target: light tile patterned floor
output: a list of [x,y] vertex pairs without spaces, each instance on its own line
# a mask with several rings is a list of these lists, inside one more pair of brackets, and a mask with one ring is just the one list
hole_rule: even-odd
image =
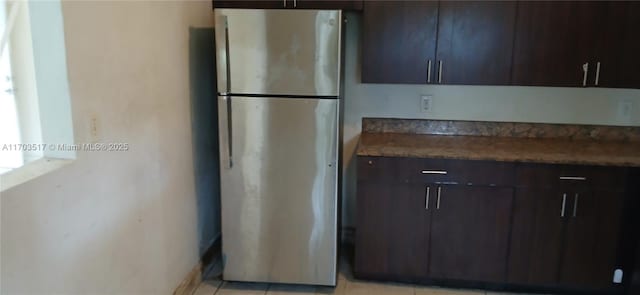
[[453,289],[394,283],[385,283],[356,280],[352,277],[350,267],[343,258],[340,262],[340,271],[338,279],[338,283],[335,288],[325,287],[292,285],[251,283],[225,282],[215,279],[210,279],[203,282],[194,293],[194,295],[251,295],[255,294],[268,295],[294,295],[331,294],[342,295],[346,294],[351,295],[507,295],[504,293],[497,293],[480,290],[457,289]]

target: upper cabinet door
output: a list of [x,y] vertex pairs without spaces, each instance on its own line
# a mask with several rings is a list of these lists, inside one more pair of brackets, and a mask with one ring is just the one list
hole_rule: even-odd
[[295,8],[304,9],[332,9],[355,10],[362,10],[363,4],[363,0],[315,0],[298,0],[294,1],[292,0],[288,0]]
[[221,0],[223,1],[214,0],[213,3],[214,8],[237,8],[260,9],[322,9],[335,10],[339,9],[350,10],[361,10],[362,6],[363,0],[345,0],[341,1],[333,0],[259,0],[255,1],[235,0]]
[[603,22],[600,40],[597,44],[599,46],[594,63],[600,63],[600,69],[593,81],[593,86],[623,88],[640,88],[640,2],[628,1],[630,2],[617,2],[607,3],[606,8],[603,13]]
[[434,82],[436,78],[435,65],[435,55],[438,17],[438,2],[434,1],[365,1],[363,10],[362,83],[389,83],[422,84]]
[[516,2],[486,1],[446,1],[440,3],[439,15],[437,55],[438,83],[444,84],[493,85],[509,85],[511,78],[511,64],[516,12]]
[[236,8],[259,9],[282,9],[286,7],[287,2],[292,0],[285,1],[283,0],[255,0],[251,1],[235,0],[213,0],[213,8]]
[[566,87],[587,86],[595,72],[595,65],[590,62],[593,57],[593,51],[600,12],[603,4],[598,2],[562,2],[546,1],[534,2],[524,1],[518,3],[518,7],[514,48],[512,85],[542,86],[562,86]]

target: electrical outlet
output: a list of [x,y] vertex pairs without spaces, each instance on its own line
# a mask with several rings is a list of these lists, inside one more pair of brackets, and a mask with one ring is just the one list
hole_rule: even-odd
[[631,101],[627,100],[623,100],[618,102],[617,117],[621,120],[627,121],[631,119],[631,115],[633,110],[633,105]]
[[421,111],[425,113],[428,113],[433,111],[433,96],[431,95],[421,95]]

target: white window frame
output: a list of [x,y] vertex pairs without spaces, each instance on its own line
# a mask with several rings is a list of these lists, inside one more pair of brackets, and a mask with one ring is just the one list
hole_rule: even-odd
[[[17,87],[16,96],[18,108],[19,125],[29,115],[37,114],[37,118],[31,120],[29,128],[37,131],[37,136],[24,136],[24,126],[20,126],[23,140],[22,144],[44,144],[48,147],[64,145],[73,145],[74,141],[70,94],[68,81],[66,55],[62,9],[60,0],[38,1],[39,0],[19,1],[7,0],[16,3],[21,2],[20,16],[28,25],[29,42],[25,42],[32,51],[32,71],[30,79],[33,85],[31,98],[33,102],[26,112],[22,106],[23,101],[18,92],[24,91]],[[38,154],[23,154],[26,163],[22,166],[0,175],[0,192],[4,191],[66,165],[72,162],[76,157],[76,151],[46,148]],[[17,75],[14,80],[15,84],[20,86]],[[3,5],[6,0],[0,0]],[[26,17],[22,13],[29,13]]]
[[0,174],[21,166],[24,164],[23,153],[20,149],[16,148],[21,143],[20,128],[18,118],[17,105],[12,78],[13,74],[10,54],[9,41],[17,14],[22,5],[22,2],[7,2],[4,0],[0,0],[0,23],[2,26],[0,44],[0,145]]

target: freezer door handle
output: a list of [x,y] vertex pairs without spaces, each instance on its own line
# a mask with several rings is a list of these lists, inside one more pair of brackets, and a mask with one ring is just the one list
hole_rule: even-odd
[[216,57],[217,87],[219,93],[227,93],[231,92],[230,86],[229,43],[229,38],[228,19],[226,15],[216,13],[215,20],[216,24],[215,29]]

